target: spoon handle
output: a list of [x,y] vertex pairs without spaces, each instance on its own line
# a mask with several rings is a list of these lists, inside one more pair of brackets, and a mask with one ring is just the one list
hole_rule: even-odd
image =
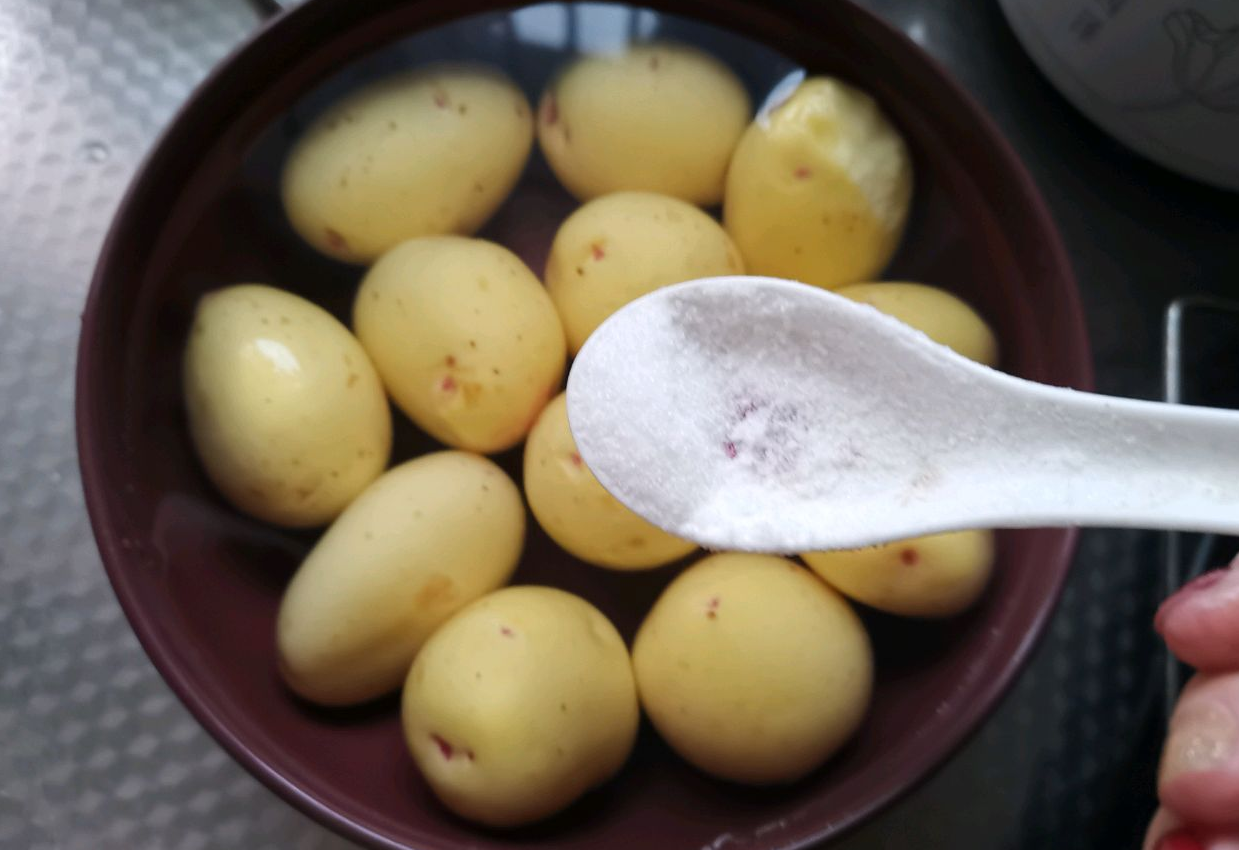
[[1006,489],[1007,505],[1019,525],[1071,525],[1152,528],[1239,534],[1239,412],[1109,397],[1025,383],[1026,417],[1019,425],[1008,421],[1006,440],[1024,470],[1011,469]]

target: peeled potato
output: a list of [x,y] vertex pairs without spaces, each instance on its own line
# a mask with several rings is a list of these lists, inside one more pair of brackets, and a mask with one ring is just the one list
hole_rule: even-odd
[[546,270],[546,286],[562,319],[570,351],[576,353],[589,335],[612,313],[640,296],[667,285],[706,276],[744,273],[744,264],[734,244],[719,224],[695,206],[668,196],[643,192],[617,192],[586,203],[564,221],[554,239]]
[[632,651],[641,703],[660,734],[679,754],[705,772],[741,783],[766,784],[794,781],[821,764],[851,737],[864,717],[872,690],[873,656],[866,631],[846,601],[809,572],[785,559],[766,555],[723,554],[706,557],[670,583],[640,628]]
[[508,449],[523,438],[549,398],[558,392],[565,364],[565,339],[555,308],[541,283],[515,255],[501,246],[483,240],[446,236],[409,240],[383,255],[365,276],[354,303],[354,327],[396,404],[422,429],[450,446],[486,453]]
[[889,261],[902,235],[911,197],[912,175],[908,151],[900,135],[869,96],[831,77],[807,78],[787,100],[749,126],[736,149],[728,173],[723,222],[742,253],[749,273],[789,278],[829,289],[874,278]]
[[530,509],[541,526],[554,541],[576,557],[597,565],[621,569],[640,569],[662,565],[688,554],[696,545],[673,536],[649,523],[624,506],[599,483],[578,453],[569,427],[565,395],[561,394],[548,404],[529,434],[524,457],[524,486]]
[[377,81],[346,96],[314,121],[291,149],[281,181],[285,211],[297,232],[319,251],[346,262],[367,263],[405,239],[426,235],[474,233],[495,211],[518,180],[532,146],[533,124],[530,106],[521,91],[500,72],[485,66],[433,65]]
[[318,306],[291,293],[259,284],[230,286],[203,296],[197,307],[183,363],[183,388],[191,438],[205,471],[220,493],[238,509],[267,522],[290,527],[310,527],[327,523],[384,470],[391,446],[391,415],[379,378],[365,351],[344,325]]
[[812,570],[841,592],[859,602],[892,614],[929,618],[948,617],[964,611],[976,602],[987,584],[991,574],[995,555],[993,532],[982,530],[957,532],[921,537],[860,550],[806,553],[801,556]]
[[713,205],[721,201],[729,159],[752,111],[746,90],[731,70],[710,55],[686,45],[665,43],[634,46],[623,53],[586,56],[571,64],[543,96],[537,119],[538,140],[556,176],[580,201],[621,190],[657,191],[699,205]]
[[482,598],[452,618],[430,638],[412,666],[404,691],[402,714],[406,740],[415,761],[437,796],[458,815],[489,825],[505,827],[528,823],[551,815],[617,772],[629,755],[636,737],[639,713],[629,655],[621,637],[606,617],[584,600],[555,588],[523,586],[504,589]]
[[940,289],[922,284],[899,282],[883,282],[850,285],[837,290],[838,294],[858,302],[868,304],[922,332],[938,343],[948,346],[963,356],[988,366],[995,367],[998,362],[998,346],[994,334],[982,318],[965,302],[953,295]]
[[518,488],[504,472],[487,459],[464,452],[448,451],[428,454],[393,468],[368,487],[326,531],[295,574],[284,595],[277,618],[277,644],[281,671],[288,685],[302,697],[325,706],[351,705],[375,698],[400,687],[421,645],[454,612],[505,583],[516,566],[523,545],[525,514]]

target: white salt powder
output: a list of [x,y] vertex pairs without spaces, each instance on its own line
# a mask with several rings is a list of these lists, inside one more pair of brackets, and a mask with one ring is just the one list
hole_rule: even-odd
[[954,529],[1075,524],[1233,531],[1239,498],[1239,479],[1224,458],[1234,439],[1236,414],[1093,396],[1026,382],[974,364],[871,307],[801,284],[762,278],[712,278],[658,290],[617,312],[584,344],[568,381],[568,414],[582,456],[604,486],[636,512],[669,531],[711,548],[794,552],[853,547]]
[[[568,416],[582,456],[604,486],[638,514],[671,532],[717,549],[797,551],[821,540],[825,526],[842,528],[841,545],[859,545],[870,540],[846,536],[849,522],[877,511],[910,510],[910,520],[948,473],[940,461],[967,451],[966,440],[951,430],[950,442],[908,437],[907,417],[933,418],[941,413],[916,403],[919,389],[930,376],[949,394],[952,371],[916,369],[916,357],[897,357],[898,338],[916,337],[918,353],[924,337],[869,307],[799,284],[765,278],[712,278],[660,290],[624,308],[595,331],[577,358],[568,381]],[[873,371],[876,363],[882,386],[856,388],[849,376]],[[830,309],[821,309],[821,298],[831,299]],[[891,324],[899,326],[893,349]]]

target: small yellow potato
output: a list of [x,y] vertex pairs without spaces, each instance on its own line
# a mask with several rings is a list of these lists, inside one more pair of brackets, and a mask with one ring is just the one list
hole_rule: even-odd
[[191,439],[206,473],[220,493],[239,510],[270,523],[288,527],[311,527],[328,523],[384,470],[391,447],[391,414],[378,375],[362,347],[345,326],[320,307],[293,294],[264,285],[242,283],[204,295],[197,306],[183,362],[182,381]]
[[880,282],[849,285],[836,290],[838,294],[873,307],[924,333],[936,342],[948,346],[962,356],[991,367],[997,367],[999,358],[998,345],[994,333],[976,311],[961,299],[943,290],[922,284],[905,282]]
[[521,586],[503,589],[477,601],[453,617],[432,636],[413,665],[404,689],[402,718],[408,749],[433,790],[446,806],[466,819],[505,828],[537,821],[560,810],[619,771],[635,742],[640,711],[628,652],[619,634],[603,614],[580,597],[548,587]]
[[639,630],[632,653],[641,702],[655,727],[671,747],[695,766],[715,776],[748,784],[784,783],[798,779],[825,761],[849,739],[863,720],[870,698],[873,676],[873,653],[863,625],[845,600],[813,575],[787,559],[764,555],[722,554],[705,557],[674,580],[657,601]]
[[309,701],[329,706],[357,705],[392,691],[401,685],[418,650],[436,628],[462,607],[506,583],[518,562],[524,539],[525,510],[516,484],[492,461],[466,452],[446,451],[423,456],[393,468],[368,487],[330,527],[305,559],[286,590],[277,619],[277,645],[281,670],[290,688]]
[[807,78],[785,101],[749,125],[735,152],[728,173],[723,223],[741,251],[750,274],[787,278],[830,289],[875,278],[892,257],[903,231],[911,198],[912,174],[907,146],[870,96],[831,77]]
[[923,618],[941,618],[959,614],[973,605],[984,591],[991,575],[995,557],[993,531],[977,530],[925,536],[858,550],[806,553],[801,556],[813,571],[837,590],[858,602],[892,614]]
[[446,236],[409,240],[383,255],[365,276],[354,303],[354,328],[396,404],[422,429],[449,446],[487,453],[508,449],[523,438],[548,400],[559,391],[566,360],[564,336],[554,305],[541,283],[515,255],[501,246],[483,240]]
[[613,191],[630,190],[658,192],[708,207],[721,201],[729,159],[752,113],[746,89],[732,71],[709,54],[682,44],[654,43],[632,47],[621,53],[582,57],[565,69],[541,99],[536,126],[540,145],[558,179],[582,202]]
[[524,487],[531,511],[541,526],[556,543],[573,555],[592,564],[619,569],[643,569],[665,564],[684,556],[696,548],[695,544],[673,536],[646,521],[623,505],[601,485],[579,455],[569,427],[565,394],[560,394],[547,405],[530,432],[524,453]]
[[486,66],[439,64],[381,79],[347,95],[314,121],[292,147],[282,174],[282,196],[286,213],[294,229],[318,251],[346,262],[368,263],[398,243],[417,236],[444,234],[472,234],[495,212],[517,182],[533,144],[533,113],[523,93],[503,74]]
[[718,223],[696,207],[671,197],[647,192],[618,192],[588,202],[566,219],[554,237],[546,271],[546,285],[563,322],[570,351],[575,354],[587,338],[609,315],[642,295],[668,285],[707,276],[744,274],[744,265],[738,250]]

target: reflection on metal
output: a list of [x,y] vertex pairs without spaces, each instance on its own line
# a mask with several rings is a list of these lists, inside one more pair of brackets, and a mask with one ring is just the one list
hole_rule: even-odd
[[264,16],[272,16],[290,8],[304,0],[250,0],[251,4]]
[[[1220,404],[1217,400],[1204,397],[1194,397],[1187,385],[1187,376],[1191,366],[1189,358],[1193,352],[1199,352],[1202,341],[1190,328],[1193,319],[1212,317],[1230,323],[1239,336],[1239,302],[1201,296],[1189,296],[1175,300],[1165,312],[1164,397],[1166,401],[1178,404]],[[1218,536],[1211,534],[1198,535],[1174,532],[1166,534],[1162,594],[1168,596],[1218,562],[1228,559],[1234,553],[1221,551]],[[1170,716],[1183,684],[1184,666],[1167,652],[1165,659],[1165,717]]]

